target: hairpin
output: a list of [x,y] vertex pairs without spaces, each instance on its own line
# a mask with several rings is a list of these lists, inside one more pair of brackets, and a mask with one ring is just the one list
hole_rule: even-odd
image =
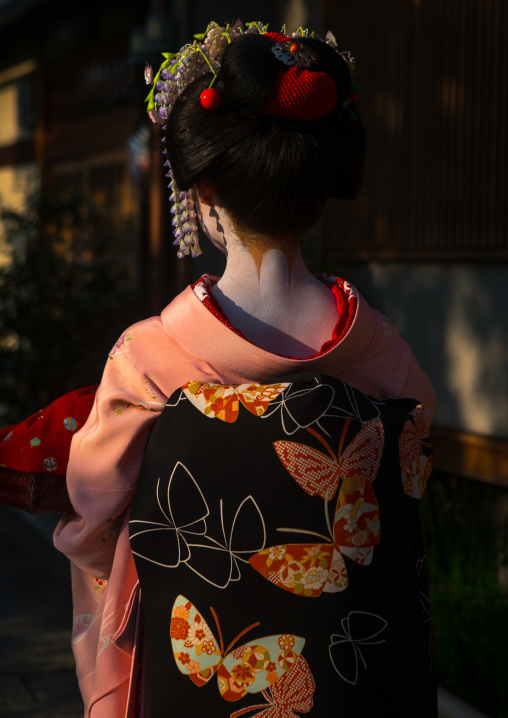
[[213,87],[213,86],[218,76],[219,75],[215,74],[208,88],[202,91],[200,95],[200,102],[204,109],[211,111],[215,111],[221,105],[222,99],[220,92]]
[[294,39],[287,38],[287,40],[281,42],[277,42],[272,48],[272,51],[279,60],[290,66],[299,66],[310,67],[310,65],[317,62],[317,58],[315,57],[310,49],[302,45]]

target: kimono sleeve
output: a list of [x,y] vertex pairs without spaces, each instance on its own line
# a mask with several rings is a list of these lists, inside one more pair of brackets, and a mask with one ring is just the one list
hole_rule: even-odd
[[[429,379],[419,365],[409,345],[399,332],[394,322],[377,311],[370,308],[362,298],[364,306],[364,316],[368,311],[369,342],[351,368],[340,376],[342,380],[381,400],[400,398],[400,397],[417,399],[424,407],[428,427],[434,415],[436,403],[435,394]],[[364,329],[360,326],[359,331]]]
[[427,426],[429,428],[435,413],[436,405],[436,396],[430,381],[424,371],[422,370],[412,352],[405,380],[401,392],[401,397],[415,398],[421,402],[424,408]]
[[365,353],[365,360],[371,364],[377,378],[378,385],[374,394],[378,398],[382,399],[399,398],[412,398],[418,400],[424,407],[427,424],[429,426],[435,413],[436,401],[435,394],[429,379],[418,363],[408,343],[400,334],[394,322],[387,317],[374,310],[377,320],[376,330],[371,343]]
[[[117,537],[122,520],[122,515],[133,496],[147,438],[167,398],[150,389],[150,379],[130,361],[127,354],[118,352],[109,357],[90,415],[84,426],[72,439],[67,474],[67,486],[74,513],[64,517],[59,523],[54,534],[54,546],[66,555],[83,571],[98,578],[104,578],[109,575],[114,555]],[[145,401],[151,397],[162,401]]]

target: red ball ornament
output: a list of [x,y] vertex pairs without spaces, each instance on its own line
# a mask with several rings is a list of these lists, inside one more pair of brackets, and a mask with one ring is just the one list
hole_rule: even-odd
[[201,92],[200,97],[200,101],[203,108],[207,110],[212,111],[216,110],[221,104],[222,99],[220,92],[213,88],[208,88]]

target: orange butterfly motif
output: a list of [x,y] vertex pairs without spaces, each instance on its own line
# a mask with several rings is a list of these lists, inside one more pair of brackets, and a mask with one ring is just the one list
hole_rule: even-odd
[[240,402],[251,413],[256,416],[262,416],[266,411],[270,403],[288,387],[289,383],[281,383],[266,385],[250,383],[235,385],[225,385],[213,384],[196,381],[190,381],[182,387],[182,392],[200,412],[210,418],[216,418],[227,423],[234,423],[238,417]]
[[303,656],[300,656],[294,665],[276,682],[271,685],[269,689],[264,689],[262,693],[268,703],[251,706],[235,711],[229,718],[236,718],[256,710],[262,710],[261,714],[257,713],[250,718],[296,718],[294,711],[301,713],[309,713],[313,706],[313,695],[315,691],[315,683],[309,667]]
[[[280,531],[307,534],[324,540],[318,542],[281,544],[264,549],[249,559],[251,566],[278,587],[306,597],[315,597],[324,592],[343,591],[349,583],[344,555],[359,564],[368,564],[372,561],[373,547],[379,542],[380,534],[379,508],[372,484],[377,475],[384,445],[384,429],[380,418],[374,418],[365,424],[342,453],[342,448],[350,420],[346,420],[336,456],[323,437],[312,429],[307,428],[327,449],[329,456],[301,443],[282,441],[275,442],[274,447],[280,459],[294,480],[310,495],[320,495],[324,500],[325,517],[329,536],[298,528],[279,528]],[[335,494],[341,482],[335,509],[333,529],[329,520],[328,502]]]
[[245,628],[225,649],[219,622],[214,609],[210,607],[219,635],[219,642],[194,604],[180,594],[173,605],[170,630],[173,656],[178,670],[192,681],[198,687],[205,686],[215,675],[222,699],[234,703],[249,693],[257,693],[269,688],[283,677],[298,661],[305,643],[304,638],[290,634],[278,634],[256,638],[250,643],[245,643],[232,650],[235,643],[250,630],[259,626],[259,621]]

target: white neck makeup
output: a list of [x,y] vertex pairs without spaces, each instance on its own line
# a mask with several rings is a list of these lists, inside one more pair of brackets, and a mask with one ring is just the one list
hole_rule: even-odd
[[318,352],[324,342],[330,339],[338,317],[336,302],[332,292],[309,271],[303,259],[296,239],[283,241],[264,236],[257,241],[246,243],[241,240],[235,231],[225,210],[213,201],[209,204],[201,201],[196,203],[200,222],[211,242],[227,255],[226,271],[211,291],[232,325],[241,331],[250,341],[269,352],[303,358]]

